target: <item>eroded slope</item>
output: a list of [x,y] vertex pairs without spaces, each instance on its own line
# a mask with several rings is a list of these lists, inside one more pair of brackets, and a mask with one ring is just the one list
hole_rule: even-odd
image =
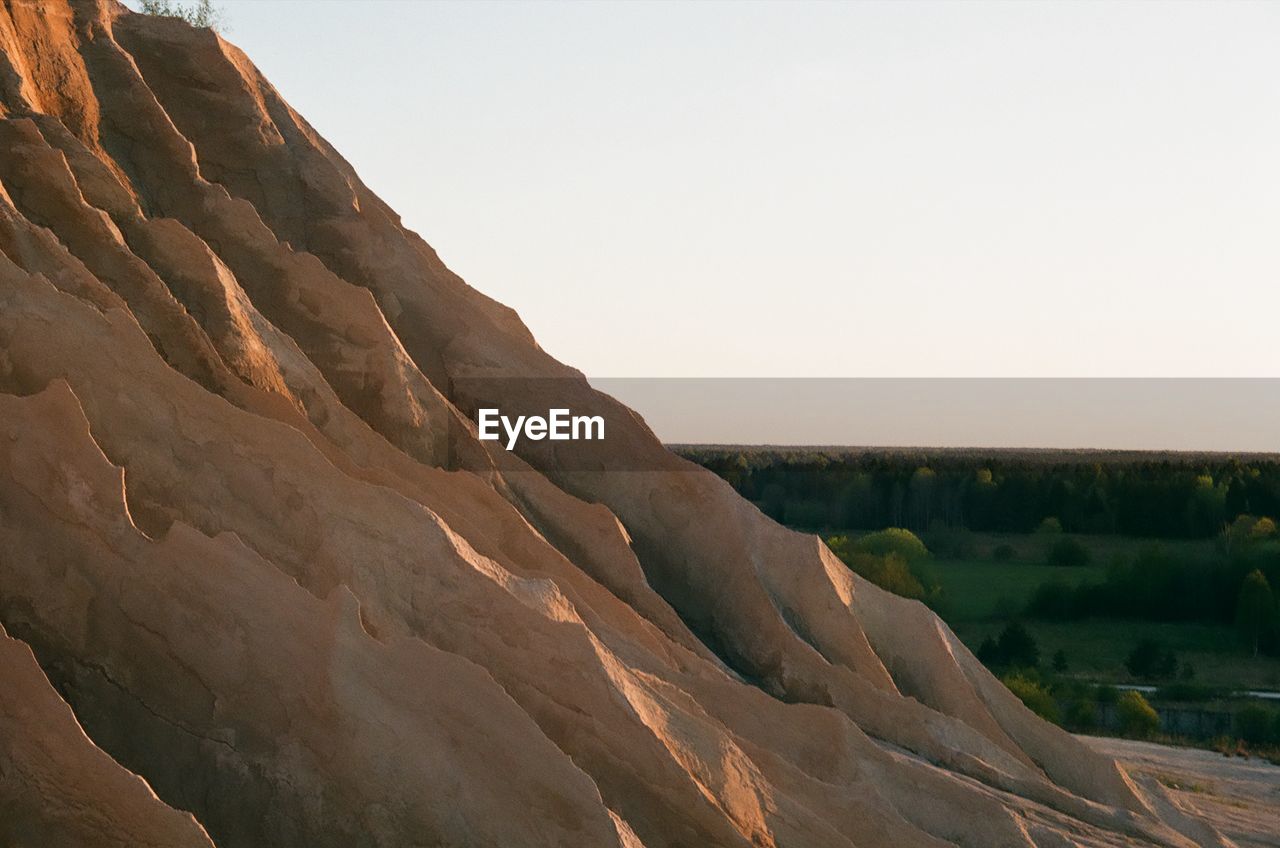
[[[111,2],[9,2],[0,12],[0,426],[1,622],[29,644],[96,744],[173,806],[191,810],[219,845],[895,845],[1224,844],[1216,834],[1114,764],[1028,713],[923,606],[884,593],[849,572],[817,540],[777,527],[715,477],[667,453],[639,419],[541,351],[514,313],[468,287],[372,193],[231,44],[176,20],[136,15]],[[479,403],[545,407],[549,379],[561,405],[608,417],[611,437],[570,460],[544,443],[511,458],[476,440],[469,416]]]

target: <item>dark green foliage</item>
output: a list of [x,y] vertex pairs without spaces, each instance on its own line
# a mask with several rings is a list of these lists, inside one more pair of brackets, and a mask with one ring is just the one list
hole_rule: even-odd
[[1086,732],[1091,730],[1095,727],[1097,720],[1097,708],[1094,701],[1087,698],[1079,698],[1069,701],[1065,711],[1064,724],[1069,729],[1076,732]]
[[988,636],[982,642],[975,654],[979,660],[989,667],[995,667],[999,665],[997,661],[999,653],[999,648],[998,643],[995,638]]
[[1151,547],[1133,558],[1112,563],[1103,582],[1084,582],[1072,586],[1061,580],[1043,583],[1027,603],[1027,616],[1052,621],[1066,621],[1092,617],[1125,618],[1161,621],[1235,622],[1250,647],[1267,654],[1280,653],[1280,615],[1269,586],[1280,578],[1280,551],[1267,544],[1262,544],[1228,555],[1224,553],[1215,558],[1194,558]]
[[1029,669],[1037,667],[1039,663],[1039,649],[1035,640],[1021,623],[1016,621],[1008,623],[997,640],[985,640],[978,652],[978,659],[990,668],[1012,668]]
[[[1046,682],[1035,672],[1025,672],[1021,675],[1039,684],[1051,694],[1054,703],[1050,715],[1062,715],[1059,724],[1075,732],[1086,732],[1096,728],[1099,716],[1098,703],[1098,687],[1081,681],[1059,676],[1050,676]],[[1041,710],[1031,707],[1042,714]]]
[[1051,663],[1052,670],[1057,673],[1062,673],[1068,670],[1068,663],[1066,655],[1064,651],[1060,649],[1054,653]]
[[1273,635],[1277,627],[1277,616],[1276,601],[1266,576],[1259,570],[1255,569],[1247,575],[1242,583],[1236,606],[1236,625],[1256,656],[1264,636]]
[[1012,560],[1015,555],[1015,550],[1011,545],[1005,544],[1001,544],[992,550],[992,559],[997,562],[1007,562]]
[[934,450],[927,451],[679,447],[681,454],[713,470],[775,518],[782,502],[820,502],[828,506],[826,526],[853,528],[905,527],[919,533],[946,526],[981,532],[1032,533],[1050,517],[1067,533],[1097,533],[1171,539],[1214,538],[1241,514],[1280,517],[1280,460],[1271,457],[1098,452],[1086,454],[1061,452]]
[[1068,537],[1063,537],[1055,540],[1049,547],[1046,560],[1051,565],[1069,567],[1081,567],[1089,564],[1091,557],[1089,551],[1078,540]]
[[1137,644],[1126,660],[1125,666],[1133,676],[1142,679],[1172,679],[1177,671],[1178,663],[1174,653],[1154,640],[1144,639]]
[[1028,603],[1027,612],[1031,617],[1055,621],[1063,621],[1081,617],[1078,613],[1077,588],[1061,581],[1051,581],[1043,584],[1037,589]]
[[1252,745],[1280,744],[1280,736],[1276,735],[1280,727],[1280,713],[1261,705],[1251,704],[1240,709],[1235,716],[1236,733],[1239,738]]
[[1050,516],[1043,519],[1036,528],[1035,533],[1042,535],[1057,535],[1063,533],[1063,527],[1061,521],[1055,516]]
[[961,528],[940,527],[935,526],[926,533],[923,538],[930,552],[935,556],[950,559],[966,559],[974,557],[977,552],[977,544],[971,531]]
[[827,505],[821,501],[807,500],[805,501],[790,501],[785,503],[782,509],[781,520],[789,526],[810,529],[818,529],[831,526]]
[[1252,549],[1269,541],[1273,541],[1276,535],[1276,522],[1268,517],[1258,517],[1248,514],[1240,514],[1224,530],[1222,536],[1222,545],[1229,550]]

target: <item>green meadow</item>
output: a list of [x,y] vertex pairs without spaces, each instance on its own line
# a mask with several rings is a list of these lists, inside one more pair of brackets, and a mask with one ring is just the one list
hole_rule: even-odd
[[[1137,539],[1109,536],[1074,536],[1091,554],[1089,564],[1072,567],[1045,564],[1046,539],[1035,534],[986,534],[975,540],[975,551],[966,557],[932,557],[916,567],[925,577],[935,579],[942,590],[933,606],[967,646],[976,651],[987,638],[996,638],[1010,620],[1020,620],[1036,641],[1046,664],[1060,650],[1068,663],[1066,674],[1095,682],[1118,683],[1150,683],[1132,676],[1124,663],[1138,642],[1149,639],[1171,650],[1181,664],[1189,664],[1195,671],[1195,682],[1208,686],[1241,689],[1280,690],[1280,660],[1263,655],[1255,656],[1232,625],[1224,623],[1150,621],[1094,617],[1062,622],[1039,620],[1024,613],[1035,592],[1048,581],[1072,585],[1105,580],[1109,561],[1157,546],[1197,557],[1212,550],[1206,542]],[[991,553],[1003,544],[1014,550],[1014,559],[995,562]]]

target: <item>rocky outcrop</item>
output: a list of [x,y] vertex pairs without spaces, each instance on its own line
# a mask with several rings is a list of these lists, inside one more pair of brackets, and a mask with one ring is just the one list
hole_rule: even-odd
[[144,780],[122,768],[87,738],[67,704],[53,690],[28,646],[12,638],[0,627],[0,778],[0,844],[8,846],[118,846],[122,848],[212,848],[212,842],[192,816],[174,810],[159,801]]
[[[81,814],[112,817],[131,844],[201,844],[200,823],[218,846],[319,845],[845,846],[1226,844],[1116,765],[1030,714],[924,606],[882,592],[849,572],[818,540],[776,526],[715,477],[667,453],[637,416],[543,353],[516,316],[456,278],[228,42],[176,20],[136,15],[109,1],[8,3],[0,17],[0,623],[35,652],[13,660],[26,682],[0,701],[0,741],[34,725],[93,766],[59,792],[24,791],[33,754],[12,743],[0,748],[0,785],[35,823]],[[599,443],[527,443],[515,457],[478,438],[471,417],[480,404],[543,409],[553,403],[609,420],[609,438]]]

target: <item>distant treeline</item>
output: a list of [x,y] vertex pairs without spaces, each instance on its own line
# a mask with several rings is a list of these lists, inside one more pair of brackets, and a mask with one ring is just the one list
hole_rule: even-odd
[[1280,457],[1090,452],[943,450],[939,451],[800,449],[679,446],[676,452],[718,474],[771,517],[789,525],[810,528],[861,528],[904,527],[919,531],[948,527],[984,532],[1031,533],[1048,518],[1056,518],[1064,531],[1175,539],[1210,538],[1241,515],[1280,516]]

